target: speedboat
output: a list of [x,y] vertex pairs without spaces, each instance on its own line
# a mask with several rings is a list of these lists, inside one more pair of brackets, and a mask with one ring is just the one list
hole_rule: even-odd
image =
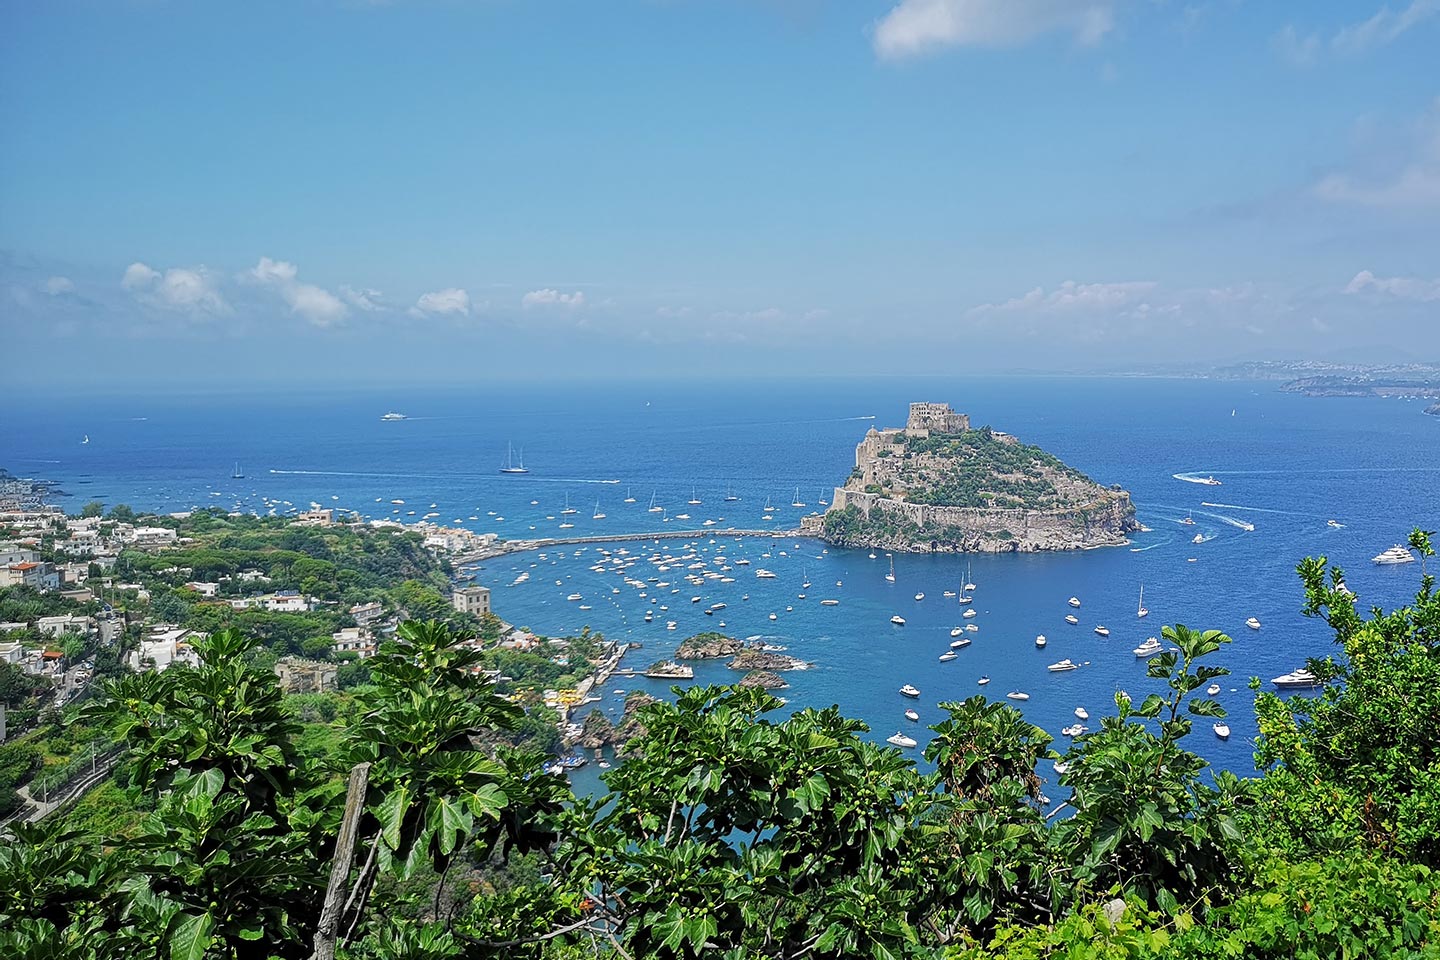
[[1083,706],[1075,708],[1074,715],[1081,720],[1085,720],[1089,719],[1089,714]]
[[986,685],[990,683],[990,679],[987,675],[980,677],[977,681],[979,685]]
[[1196,544],[1200,544],[1205,542],[1205,538],[1202,533],[1198,533],[1193,537],[1191,542]]
[[839,604],[839,601],[835,599],[825,599],[820,601],[820,605],[825,606],[834,606]]
[[917,741],[913,738],[909,737],[898,731],[892,736],[887,738],[887,742],[895,746],[905,748],[913,748],[917,745]]
[[1217,738],[1223,740],[1228,740],[1231,732],[1229,726],[1222,721],[1217,721],[1211,726]]
[[1379,565],[1394,565],[1414,562],[1414,557],[1407,547],[1397,544],[1373,558],[1373,562]]
[[1332,519],[1327,521],[1327,526],[1338,529],[1339,528],[1343,528],[1344,524]]
[[970,623],[965,626],[965,630],[968,632],[978,632],[979,629],[977,625],[973,623]]
[[960,639],[952,640],[950,644],[951,649],[959,649],[969,645],[972,643],[971,639],[967,637],[961,637]]
[[972,619],[977,615],[976,611],[972,608],[966,609],[962,615],[962,619]]
[[963,627],[957,626],[950,631],[950,635],[952,638],[961,636],[963,632]]
[[898,615],[891,616],[890,621],[893,625],[900,626],[904,626],[906,623],[906,619]]
[[925,596],[924,592],[919,592],[915,594],[914,600],[918,602],[923,600]]
[[918,699],[920,696],[920,691],[912,685],[907,683],[899,689],[899,693],[904,696],[914,699]]
[[1110,634],[1110,630],[1106,627],[1102,625],[1097,625],[1094,629],[1094,633],[1103,637],[1108,637]]
[[1217,696],[1221,691],[1221,686],[1217,683],[1212,683],[1205,691],[1208,696]]
[[1074,608],[1079,608],[1081,605],[1081,601],[1076,597],[1073,596],[1067,601],[1069,605]]
[[1063,672],[1075,670],[1079,667],[1071,659],[1067,658],[1058,662],[1050,664],[1047,668],[1050,672]]
[[1159,653],[1163,650],[1163,646],[1157,638],[1152,636],[1148,638],[1139,646],[1132,651],[1137,658],[1149,658]]
[[904,716],[909,720],[913,722],[918,722],[919,718],[918,712],[913,709],[908,709],[904,712]]
[[582,595],[578,593],[573,593],[567,596],[567,601],[578,601],[582,599]]
[[1320,684],[1320,679],[1308,670],[1302,668],[1272,679],[1271,683],[1278,688],[1286,689],[1314,688]]
[[1246,620],[1246,626],[1254,630],[1259,630],[1261,627],[1261,623],[1257,618],[1252,616]]
[[1066,623],[1073,625],[1077,625],[1079,622],[1077,617],[1073,615],[1066,615],[1064,619]]
[[1019,701],[1027,701],[1031,698],[1029,694],[1021,691],[1012,691],[1006,694],[1008,699]]
[[956,659],[957,655],[952,649],[952,651],[948,651],[940,655],[938,659],[943,662],[947,662]]
[[1035,646],[1038,648],[1044,648],[1048,642],[1045,636],[1042,634],[1035,637]]
[[776,613],[773,612],[768,615],[768,619],[771,621],[775,621],[779,619]]

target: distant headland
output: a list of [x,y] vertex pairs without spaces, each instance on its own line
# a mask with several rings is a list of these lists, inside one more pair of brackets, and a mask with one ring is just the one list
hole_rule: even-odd
[[823,516],[808,518],[804,528],[833,544],[908,552],[1030,552],[1092,548],[1128,544],[1127,534],[1140,529],[1129,494],[1118,487],[1105,488],[1044,450],[987,427],[972,430],[968,415],[954,412],[947,403],[912,402],[905,428],[870,429],[856,448],[855,466],[844,485],[836,488],[830,508]]

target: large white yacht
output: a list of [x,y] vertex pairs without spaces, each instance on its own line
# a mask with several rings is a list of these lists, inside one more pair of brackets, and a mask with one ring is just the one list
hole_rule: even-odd
[[1154,656],[1163,650],[1163,646],[1157,638],[1152,636],[1148,638],[1139,646],[1132,651],[1137,658],[1149,658]]
[[1047,666],[1048,671],[1053,672],[1063,672],[1077,669],[1078,665],[1068,658]]
[[895,746],[905,748],[914,748],[917,744],[916,740],[898,731],[892,736],[887,738],[887,742]]
[[1272,684],[1281,689],[1313,688],[1319,685],[1320,681],[1315,675],[1306,669],[1303,668],[1272,679]]
[[1414,557],[1408,548],[1402,545],[1397,544],[1373,558],[1374,563],[1382,565],[1389,565],[1409,563],[1414,562]]

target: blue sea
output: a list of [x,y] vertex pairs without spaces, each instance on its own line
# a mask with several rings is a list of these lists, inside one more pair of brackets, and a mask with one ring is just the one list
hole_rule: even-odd
[[[255,393],[174,398],[14,399],[0,430],[0,467],[59,482],[72,512],[91,499],[165,512],[207,506],[282,513],[321,504],[409,522],[432,513],[434,521],[517,538],[699,528],[705,519],[740,528],[792,529],[849,474],[855,444],[870,426],[902,425],[911,399],[946,401],[973,418],[1049,450],[1099,481],[1129,489],[1146,527],[1131,546],[1054,555],[895,556],[896,581],[886,582],[887,559],[810,540],[723,537],[616,544],[642,560],[625,573],[673,582],[643,598],[614,573],[595,573],[600,546],[509,555],[476,569],[505,619],[556,636],[589,626],[613,638],[644,642],[626,665],[643,667],[701,629],[766,639],[816,666],[788,674],[790,707],[834,704],[869,723],[877,740],[903,729],[924,744],[939,701],[1023,690],[1025,715],[1056,735],[1084,706],[1094,727],[1120,688],[1137,697],[1155,688],[1131,649],[1169,623],[1226,630],[1235,640],[1218,659],[1232,670],[1218,699],[1231,710],[1232,739],[1221,743],[1202,723],[1191,744],[1218,767],[1250,772],[1254,728],[1247,677],[1271,678],[1333,649],[1324,623],[1302,617],[1296,562],[1321,553],[1342,566],[1363,607],[1400,605],[1415,594],[1421,564],[1380,568],[1369,559],[1419,527],[1440,529],[1440,418],[1423,416],[1420,404],[1395,400],[1310,399],[1280,392],[1273,383],[1194,380],[994,378],[776,382],[683,382],[633,377],[574,385],[412,389],[371,386],[346,395]],[[680,579],[693,561],[716,567],[721,557],[753,561],[697,588]],[[666,682],[616,677],[596,707],[618,715],[621,688],[666,693]],[[957,660],[941,664],[953,626],[976,624]],[[942,593],[975,582],[973,620]],[[696,683],[734,680],[723,662],[696,665]],[[659,575],[647,557],[693,553],[697,558]],[[499,475],[510,445],[531,473]],[[1077,671],[1053,675],[1045,667],[1065,657],[1082,664]],[[1070,596],[1080,597],[1079,626],[1064,623]],[[1214,475],[1219,487],[1185,482],[1175,474]],[[915,704],[896,692],[906,682],[922,690]],[[1149,618],[1135,617],[1141,584]],[[379,420],[390,409],[409,415],[399,423]],[[913,704],[922,716],[917,726],[901,716]]]

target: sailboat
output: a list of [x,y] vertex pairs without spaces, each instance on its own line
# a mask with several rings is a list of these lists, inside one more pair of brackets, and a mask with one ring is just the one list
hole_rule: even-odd
[[623,502],[628,504],[636,502],[636,498],[634,498],[630,488],[627,486],[627,495]]
[[239,479],[245,477],[237,461],[232,474],[232,478]]
[[1143,618],[1147,616],[1149,612],[1143,602],[1143,583],[1140,587],[1139,599],[1137,609],[1137,618]]
[[577,513],[578,511],[570,506],[567,492],[565,496],[565,505],[561,512],[561,515],[572,515]]
[[892,583],[896,581],[893,557],[892,556],[890,563],[890,569],[885,578],[888,581]]
[[656,504],[656,495],[653,491],[648,510],[649,513],[662,512],[664,508]]
[[797,508],[802,508],[807,505],[799,499],[799,487],[797,487],[795,493],[795,498],[791,506]]
[[817,501],[820,505],[824,506],[828,506],[829,501],[825,496],[825,491],[822,489],[819,494]]
[[771,499],[768,495],[766,501],[763,507],[763,513],[768,514],[772,512]]
[[692,487],[692,498],[688,501],[689,505],[701,505],[702,501],[698,497],[698,493],[696,488]]
[[82,445],[89,444],[90,440],[88,434],[85,434],[81,440]]
[[727,486],[727,491],[723,501],[728,502],[736,502],[740,498],[733,493],[733,488]]
[[505,474],[526,474],[530,471],[524,467],[523,460],[523,449],[522,449],[518,464],[515,462],[513,444],[507,444],[507,457],[505,465],[500,468],[500,473]]
[[600,501],[597,499],[594,512],[592,519],[598,520],[606,518],[606,514],[600,511]]

